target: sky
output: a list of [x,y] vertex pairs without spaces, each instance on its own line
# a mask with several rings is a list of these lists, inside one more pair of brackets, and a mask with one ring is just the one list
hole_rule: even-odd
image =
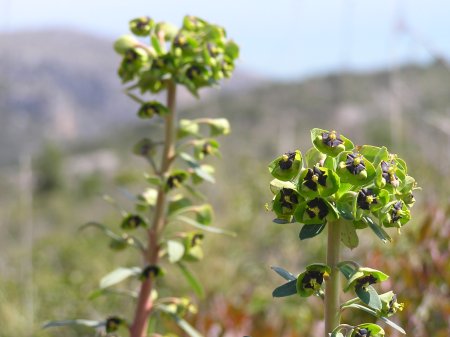
[[371,70],[389,67],[408,62],[428,62],[433,54],[450,58],[450,1],[446,0],[251,0],[165,0],[161,1],[143,0],[0,0],[0,32],[50,28],[65,28],[76,29],[112,40],[128,31],[127,22],[132,18],[146,14],[158,21],[167,21],[180,25],[183,16],[187,14],[198,16],[225,27],[229,36],[241,46],[241,59],[239,65],[246,70],[269,77],[281,79],[296,79],[334,71],[349,70]]

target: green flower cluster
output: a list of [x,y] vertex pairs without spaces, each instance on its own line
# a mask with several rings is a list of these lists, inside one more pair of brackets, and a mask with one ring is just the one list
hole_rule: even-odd
[[[124,83],[135,81],[132,87],[140,89],[141,93],[149,92],[158,93],[166,88],[169,80],[185,86],[190,92],[197,96],[200,88],[217,84],[219,80],[230,77],[235,65],[235,61],[239,55],[239,48],[237,44],[227,38],[225,29],[194,16],[186,16],[180,29],[170,24],[163,22],[156,22],[148,17],[140,17],[130,21],[130,30],[136,36],[128,35],[121,36],[115,43],[114,48],[123,58],[118,71],[120,77]],[[158,113],[158,109],[148,104],[141,109],[140,116],[151,117],[154,113]],[[144,43],[134,36],[142,38],[149,38],[149,44]]]
[[302,239],[311,237],[320,233],[328,222],[342,218],[352,221],[353,230],[369,227],[382,239],[389,238],[381,227],[393,227],[400,228],[410,220],[410,208],[414,203],[413,191],[418,189],[415,179],[408,175],[406,163],[396,155],[389,153],[386,147],[379,147],[368,145],[356,146],[347,138],[335,131],[312,129],[311,139],[314,146],[303,156],[299,150],[286,153],[273,160],[269,166],[269,171],[275,179],[271,181],[271,189],[274,194],[271,210],[276,214],[276,222],[296,222],[304,224]]

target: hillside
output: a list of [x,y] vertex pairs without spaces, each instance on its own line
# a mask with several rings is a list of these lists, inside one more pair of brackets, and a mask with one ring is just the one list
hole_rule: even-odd
[[[136,106],[121,93],[121,86],[115,74],[118,59],[111,50],[111,42],[79,33],[51,31],[0,35],[0,213],[0,245],[5,253],[0,255],[0,319],[4,323],[0,336],[32,335],[40,337],[88,335],[84,330],[44,331],[39,327],[44,320],[81,317],[103,319],[112,309],[130,313],[130,302],[122,298],[88,300],[87,295],[98,286],[98,280],[119,264],[130,266],[135,263],[133,255],[108,251],[108,239],[95,231],[76,232],[80,225],[91,220],[102,222],[114,229],[119,220],[116,210],[102,200],[101,195],[108,194],[124,209],[131,209],[130,195],[142,192],[144,162],[130,153],[131,146],[142,136],[158,137],[158,121],[142,122],[135,117]],[[274,302],[270,292],[281,281],[268,269],[273,263],[293,270],[313,259],[322,260],[324,251],[320,243],[298,242],[298,226],[271,224],[271,215],[263,210],[271,195],[267,186],[270,178],[265,165],[276,155],[298,148],[304,151],[309,144],[309,129],[316,127],[337,129],[358,143],[384,144],[407,159],[413,175],[424,189],[418,196],[417,219],[425,217],[425,230],[421,230],[416,219],[407,229],[422,236],[429,232],[424,204],[436,198],[441,204],[447,201],[450,181],[444,178],[450,165],[450,72],[440,63],[420,66],[412,65],[399,68],[394,74],[388,71],[334,74],[298,81],[276,83],[241,70],[219,91],[201,92],[202,100],[197,102],[182,92],[180,98],[180,116],[223,116],[230,119],[233,134],[221,140],[223,159],[215,159],[217,183],[203,188],[215,210],[215,225],[236,231],[238,235],[235,240],[210,234],[205,241],[206,263],[193,266],[193,270],[204,282],[208,294],[200,310],[205,320],[224,321],[224,310],[237,321],[252,321],[256,331],[279,337],[281,331],[291,324],[300,330],[294,336],[311,336],[309,328],[320,314],[316,306],[298,306],[298,299]],[[399,256],[412,256],[417,240],[404,236],[395,253]],[[166,279],[173,289],[184,290],[177,274],[171,271]],[[422,304],[423,286],[403,293],[417,293],[416,306],[428,311]],[[229,336],[241,336],[250,332],[233,332],[235,321],[228,321]],[[447,296],[447,289],[435,286],[436,299]],[[423,270],[429,270],[428,246],[422,245],[425,252]],[[373,235],[361,238],[366,244],[378,247]],[[363,248],[353,252],[363,260],[371,258]],[[430,325],[445,321],[441,316],[430,314]],[[33,156],[29,167],[23,157],[31,152]],[[298,253],[300,244],[306,246],[307,255]],[[415,259],[410,265],[422,267]]]
[[[36,152],[43,140],[47,140],[71,142],[75,140],[96,137],[115,127],[134,121],[136,105],[121,93],[122,87],[115,71],[121,59],[114,53],[112,47],[114,42],[77,32],[49,30],[51,31],[24,32],[0,34],[0,117],[3,121],[0,125],[0,142],[9,144],[8,149],[4,149],[0,155],[0,163],[12,161],[18,152]],[[265,82],[263,77],[241,71],[223,87],[225,91],[245,90]],[[196,101],[186,91],[180,91],[179,106],[184,107],[192,104]],[[217,90],[211,90],[205,94],[212,97],[217,94]]]

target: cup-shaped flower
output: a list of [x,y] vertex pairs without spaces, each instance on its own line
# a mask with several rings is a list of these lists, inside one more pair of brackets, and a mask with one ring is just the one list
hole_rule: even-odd
[[199,160],[200,160],[207,156],[211,155],[215,155],[219,156],[220,155],[219,148],[219,144],[216,140],[212,139],[203,139],[199,140],[195,140],[193,141],[194,149],[194,157]]
[[389,317],[393,315],[398,311],[402,311],[404,307],[404,304],[397,301],[397,295],[395,294],[391,291],[390,291],[383,294],[379,295],[382,305],[382,308],[380,312],[381,316],[384,317]]
[[297,176],[300,171],[301,166],[302,162],[302,156],[299,150],[294,151],[296,152],[288,152],[279,157],[272,161],[269,165],[269,171],[272,175],[274,177],[278,179],[283,181],[287,181],[291,180]]
[[143,270],[140,275],[140,280],[143,281],[148,278],[151,277],[153,278],[156,277],[164,276],[165,273],[163,269],[157,265],[147,265]]
[[303,200],[297,192],[292,188],[288,188],[283,187],[279,191],[274,198],[272,208],[275,213],[279,219],[290,220],[292,215],[293,215],[295,210],[299,203]]
[[147,227],[147,225],[145,221],[140,215],[134,214],[130,214],[125,217],[124,218],[121,224],[121,228],[125,230],[131,230],[135,229],[139,227]]
[[388,275],[380,271],[371,268],[365,267],[361,267],[353,273],[348,280],[346,285],[345,290],[346,291],[353,288],[365,288],[373,284],[379,283],[388,279],[389,277]]
[[318,292],[321,288],[324,281],[329,275],[331,271],[328,265],[317,263],[319,264],[312,264],[306,267],[306,271],[305,271],[298,276],[296,285],[298,294],[303,297],[308,297]]
[[352,333],[349,337],[384,337],[385,333],[383,329],[379,326],[375,324],[371,323],[366,323],[358,325],[354,328]]
[[323,167],[313,166],[315,167],[303,170],[300,176],[299,181],[298,189],[299,193],[307,197],[314,197],[319,195],[323,197],[326,197],[331,195],[338,191],[340,185],[340,181],[338,175],[334,172]]
[[150,56],[147,51],[142,48],[137,47],[135,48],[131,48],[127,50],[124,54],[122,62],[119,68],[118,73],[124,83],[134,79],[137,75],[140,70],[146,65],[150,58]]
[[375,212],[380,209],[384,206],[389,202],[389,194],[386,190],[382,190],[375,188],[363,188],[358,192],[357,197],[357,212],[359,209],[359,215],[366,214],[369,212]]
[[398,200],[388,203],[380,212],[382,215],[382,222],[383,226],[388,227],[395,227],[400,228],[405,224],[411,219],[411,215],[409,210],[406,205],[402,200]]
[[125,320],[119,317],[115,316],[111,316],[106,319],[105,325],[105,329],[107,333],[111,333],[116,331],[118,330],[120,326],[126,324]]
[[336,220],[338,217],[337,211],[333,205],[331,205],[329,201],[325,199],[320,197],[319,197],[301,202],[295,210],[294,215],[296,221],[300,223],[309,224],[322,224],[328,221]]
[[348,151],[353,149],[355,147],[351,141],[334,130],[330,131],[316,128],[311,130],[311,139],[313,144],[320,152],[332,157],[336,157],[340,153],[344,151]]
[[169,109],[163,104],[157,101],[150,101],[141,105],[141,106],[137,113],[138,116],[143,119],[148,119],[152,118],[155,114],[161,116],[163,116],[169,113]]
[[143,16],[138,18],[137,18],[130,21],[129,26],[132,33],[138,36],[144,36],[142,37],[148,36],[155,25],[155,24],[154,20],[147,16]]
[[188,15],[184,17],[183,22],[183,29],[185,29],[189,31],[197,31],[202,29],[209,25],[208,24],[205,20],[194,16]]
[[401,182],[398,176],[397,164],[393,161],[382,161],[377,169],[377,177],[376,182],[379,187],[383,188],[387,187],[391,189],[395,189],[399,187]]
[[196,232],[190,232],[192,233],[187,233],[184,239],[183,243],[185,248],[185,252],[183,258],[183,260],[192,262],[201,260],[203,257],[203,251],[201,246],[203,241],[204,236],[202,233]]
[[177,171],[172,172],[168,178],[167,179],[166,186],[166,190],[168,190],[180,187],[186,180],[188,178],[189,174],[185,171],[179,170],[175,170]]
[[353,152],[345,151],[340,154],[338,158],[337,174],[339,175],[341,182],[348,183],[358,186],[366,184],[375,177],[375,170],[373,166],[364,156],[357,152]]

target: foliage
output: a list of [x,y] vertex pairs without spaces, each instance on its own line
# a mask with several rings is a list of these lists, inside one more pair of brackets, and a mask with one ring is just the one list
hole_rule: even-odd
[[[270,209],[276,214],[276,223],[301,223],[300,239],[304,240],[317,236],[328,226],[328,243],[327,264],[310,264],[297,277],[280,267],[273,267],[274,271],[288,281],[274,290],[273,297],[284,297],[298,294],[303,297],[315,295],[325,299],[325,320],[326,336],[341,337],[384,336],[384,330],[376,324],[368,323],[356,325],[340,324],[340,312],[346,309],[358,309],[370,314],[404,333],[405,331],[387,318],[403,308],[403,304],[397,303],[397,297],[392,291],[379,295],[373,286],[387,280],[389,276],[381,271],[362,266],[352,261],[342,261],[338,263],[340,242],[352,250],[359,245],[358,230],[369,228],[385,243],[392,240],[384,228],[396,227],[399,231],[410,219],[410,209],[415,201],[412,192],[418,188],[414,178],[408,175],[406,163],[396,155],[388,152],[387,148],[368,145],[356,146],[347,138],[334,131],[312,129],[311,140],[314,146],[303,156],[299,150],[286,153],[273,160],[269,165],[269,171],[275,179],[270,182],[270,189],[274,195]],[[352,292],[357,296],[339,305],[339,274],[339,270],[348,281],[343,288],[344,292]]]
[[[133,198],[135,208],[131,211],[122,210],[114,199],[107,199],[120,209],[121,219],[112,227],[104,223],[90,222],[82,226],[82,230],[92,228],[102,232],[109,239],[109,248],[117,252],[135,250],[140,254],[144,265],[117,268],[102,278],[98,290],[91,294],[91,298],[120,293],[136,300],[134,317],[131,322],[122,312],[120,316],[113,315],[99,320],[79,319],[47,322],[44,328],[70,325],[90,327],[107,334],[113,333],[121,335],[129,333],[133,337],[167,334],[174,337],[180,330],[192,337],[202,336],[184,318],[197,311],[194,302],[185,296],[161,296],[156,289],[166,272],[166,267],[171,273],[175,266],[199,298],[204,296],[203,286],[190,269],[190,264],[203,259],[202,243],[206,232],[235,235],[228,231],[212,226],[213,210],[196,186],[205,181],[214,183],[214,168],[204,162],[209,156],[219,156],[219,144],[215,138],[230,133],[229,122],[223,118],[211,118],[181,119],[177,127],[176,106],[176,87],[182,85],[197,97],[199,89],[217,84],[220,79],[231,76],[239,50],[235,43],[227,39],[224,29],[193,16],[186,16],[180,29],[163,22],[157,22],[147,17],[136,18],[130,22],[130,29],[135,36],[149,38],[150,46],[129,35],[121,36],[114,45],[115,50],[123,57],[118,73],[123,83],[133,82],[125,91],[127,95],[140,105],[136,115],[142,119],[159,118],[164,126],[163,140],[144,138],[134,146],[133,153],[146,159],[150,166],[150,173],[145,174],[146,188]],[[155,94],[167,90],[167,105],[155,100],[145,100],[142,95],[148,93]],[[139,285],[138,291],[116,286],[131,279]],[[170,320],[178,326],[178,330],[157,323],[163,318]]]

